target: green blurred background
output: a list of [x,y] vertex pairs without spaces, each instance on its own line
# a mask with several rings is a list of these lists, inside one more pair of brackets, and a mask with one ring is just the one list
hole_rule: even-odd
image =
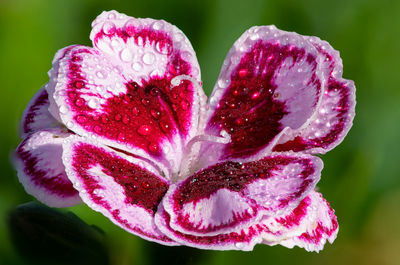
[[[399,142],[400,122],[400,51],[400,1],[380,0],[341,0],[329,1],[311,0],[307,1],[291,0],[270,1],[216,0],[188,1],[183,0],[133,1],[70,0],[66,1],[0,0],[0,72],[1,88],[4,92],[0,106],[2,122],[0,144],[2,174],[0,180],[0,264],[26,264],[9,239],[7,216],[17,205],[33,200],[18,182],[15,171],[10,163],[10,154],[19,143],[18,128],[22,111],[31,97],[48,79],[46,72],[50,69],[53,56],[58,49],[71,44],[91,45],[89,35],[91,22],[103,10],[114,9],[132,16],[163,19],[179,27],[189,38],[197,53],[201,68],[206,93],[210,94],[226,53],[237,38],[250,26],[274,24],[282,29],[308,35],[315,35],[330,42],[333,47],[340,51],[344,64],[344,77],[355,81],[357,92],[356,118],[352,129],[342,144],[322,157],[325,165],[319,185],[320,190],[336,211],[340,224],[340,231],[337,239],[333,245],[327,244],[321,254],[310,253],[298,248],[291,250],[279,246],[273,247],[258,245],[253,252],[184,250],[193,257],[190,264],[303,264],[400,264],[400,146]],[[184,264],[179,259],[179,252],[171,248],[162,248],[123,231],[101,215],[82,205],[69,209],[89,224],[94,224],[104,230],[112,264],[154,264],[154,256],[162,256],[159,263],[174,264]]]

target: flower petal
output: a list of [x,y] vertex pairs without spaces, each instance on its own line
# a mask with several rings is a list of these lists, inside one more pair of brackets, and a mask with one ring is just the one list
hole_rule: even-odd
[[[246,227],[240,228],[233,232],[229,233],[222,233],[211,236],[198,236],[190,234],[185,234],[179,231],[175,230],[171,227],[171,216],[161,206],[155,217],[156,223],[163,232],[178,242],[189,246],[206,249],[223,250],[238,250],[251,251],[256,244],[261,243],[269,245],[281,244],[288,247],[292,248],[295,244],[293,240],[304,237],[304,231],[313,227],[317,219],[321,206],[326,205],[318,192],[312,191],[308,196],[304,198],[296,208],[290,212],[276,217],[265,217],[258,221],[253,223]],[[320,250],[322,248],[325,241],[321,241]],[[309,251],[319,251],[316,249],[308,248]],[[335,236],[332,232],[331,238],[332,242]]]
[[200,86],[200,76],[194,51],[183,33],[173,26],[165,22],[148,19],[134,19],[113,11],[103,13],[94,21],[91,36],[95,48],[80,46],[67,47],[57,53],[53,68],[59,67],[56,86],[48,92],[54,99],[60,118],[68,128],[80,135],[94,135],[105,144],[130,152],[132,148],[142,149],[138,155],[163,162],[173,169],[178,170],[184,144],[197,133],[199,121],[199,112],[205,101],[205,96]]
[[313,190],[319,179],[322,163],[319,158],[307,155],[285,154],[278,154],[266,157],[256,161],[249,161],[243,162],[229,161],[217,164],[198,172],[170,188],[163,200],[164,209],[169,215],[171,219],[170,225],[172,229],[191,235],[215,235],[235,231],[259,220],[264,216],[274,216],[285,213],[296,207],[309,191]]
[[[217,83],[210,99],[210,110],[206,133],[219,136],[222,130],[231,135],[231,143],[224,146],[221,157],[246,157],[266,148],[270,151],[277,138],[285,127],[295,130],[306,126],[318,107],[323,91],[320,68],[320,58],[317,49],[304,37],[295,33],[286,32],[277,29],[273,26],[265,26],[250,28],[238,39],[229,52],[225,60]],[[206,145],[205,150],[210,149]]]
[[21,122],[21,138],[24,138],[30,133],[45,129],[60,127],[62,126],[50,113],[48,109],[50,105],[47,92],[43,86],[33,97],[24,111]]
[[304,233],[300,235],[284,241],[280,242],[281,245],[291,248],[297,246],[304,248],[308,251],[314,251],[318,252],[322,250],[327,240],[331,243],[335,240],[338,232],[338,225],[337,218],[334,213],[334,210],[331,208],[329,203],[324,199],[320,193],[315,192],[317,198],[313,200],[317,201],[317,218],[310,222],[309,223]]
[[81,202],[80,198],[77,191],[73,187],[65,172],[65,168],[62,162],[62,141],[71,134],[65,132],[60,129],[49,129],[33,133],[27,136],[19,146],[16,151],[15,162],[18,173],[18,177],[27,192],[35,197],[40,201],[52,207],[68,207],[73,206]]
[[154,214],[159,203],[169,187],[169,182],[164,178],[160,176],[160,171],[150,163],[137,157],[119,152],[84,138],[77,136],[72,136],[64,141],[63,161],[66,166],[66,171],[74,186],[79,192],[82,199],[88,206],[104,215],[117,225],[130,232],[148,240],[168,245],[175,245],[177,244],[158,230],[154,223]]
[[324,84],[325,88],[320,107],[317,114],[309,125],[301,130],[289,132],[280,139],[278,145],[273,149],[276,151],[286,151],[290,150],[297,151],[305,151],[309,153],[325,153],[339,144],[350,130],[355,114],[355,87],[353,81],[342,78],[342,61],[340,57],[339,52],[333,49],[328,42],[323,41],[316,37],[309,37],[308,39],[318,50],[323,61],[322,68],[325,82]]

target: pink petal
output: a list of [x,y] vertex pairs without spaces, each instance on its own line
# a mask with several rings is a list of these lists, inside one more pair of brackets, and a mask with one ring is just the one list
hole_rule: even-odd
[[163,201],[164,208],[171,218],[170,224],[171,228],[186,234],[205,236],[209,236],[236,231],[240,228],[246,227],[259,220],[264,216],[274,216],[288,212],[297,206],[300,202],[315,186],[319,179],[322,165],[321,159],[307,155],[277,154],[254,161],[239,162],[231,161],[220,163],[198,172],[176,185],[171,186]]
[[289,133],[281,138],[278,145],[273,149],[277,151],[286,151],[290,150],[297,151],[306,151],[310,153],[324,153],[332,149],[341,142],[351,128],[355,113],[355,87],[353,81],[342,78],[342,61],[338,51],[334,50],[327,41],[323,41],[316,37],[308,37],[308,39],[318,50],[323,61],[322,67],[325,83],[324,82],[325,89],[319,109],[317,114],[309,125],[302,130]]
[[62,141],[71,134],[67,133],[60,129],[49,129],[33,133],[27,136],[19,146],[16,151],[15,162],[19,179],[27,192],[35,197],[41,202],[53,207],[68,207],[73,206],[81,202],[80,198],[77,191],[73,187],[65,172],[65,168],[62,162]]
[[154,223],[154,214],[157,209],[158,205],[169,187],[169,182],[164,178],[160,176],[160,172],[156,167],[145,161],[134,156],[118,152],[110,148],[102,146],[95,142],[76,136],[71,136],[64,143],[63,159],[69,177],[78,191],[82,199],[88,206],[104,215],[117,225],[130,232],[148,240],[168,245],[175,245],[177,244],[158,230]]
[[33,97],[28,104],[28,105],[24,111],[22,118],[21,125],[21,137],[24,138],[30,133],[38,131],[44,129],[60,127],[62,126],[57,121],[50,113],[48,109],[50,105],[47,92],[43,86]]
[[[166,234],[178,242],[185,245],[204,249],[225,250],[241,250],[248,251],[252,250],[255,245],[261,243],[269,245],[281,244],[289,247],[293,247],[293,243],[289,245],[293,240],[288,238],[303,237],[302,233],[314,225],[317,219],[321,203],[321,196],[318,192],[311,191],[308,196],[303,199],[297,207],[288,213],[274,217],[265,217],[258,221],[253,223],[246,227],[240,228],[233,232],[229,233],[222,233],[211,236],[198,236],[191,234],[185,234],[179,231],[175,230],[171,227],[171,216],[161,206],[155,217],[157,226]],[[325,242],[320,245],[322,247]]]
[[177,170],[182,154],[183,145],[197,133],[200,107],[204,105],[205,97],[199,84],[200,78],[197,61],[192,47],[181,31],[166,22],[147,19],[135,19],[113,12],[104,12],[94,21],[91,37],[95,48],[80,46],[67,47],[57,53],[53,68],[59,67],[55,89],[49,88],[49,93],[54,99],[60,118],[68,128],[80,135],[94,135],[103,143],[130,152],[134,148],[140,149],[139,155],[148,158],[154,158]]
[[338,232],[338,225],[337,218],[334,213],[334,210],[331,208],[329,203],[324,199],[320,193],[315,192],[317,195],[316,202],[317,200],[317,217],[313,221],[309,222],[305,232],[300,235],[284,241],[280,242],[280,244],[290,248],[297,246],[304,248],[308,251],[314,251],[318,252],[323,249],[324,246],[327,240],[331,243],[335,240]]
[[[323,91],[321,84],[320,60],[317,49],[303,36],[279,30],[272,26],[265,26],[261,27],[254,27],[247,31],[238,39],[229,52],[225,60],[217,83],[210,99],[210,117],[206,129],[207,134],[218,135],[223,131],[227,132],[231,137],[231,143],[225,146],[222,152],[221,157],[240,157],[252,155],[266,148],[270,151],[277,138],[286,127],[296,130],[305,126],[314,114],[319,104]],[[206,145],[205,150],[210,149]]]

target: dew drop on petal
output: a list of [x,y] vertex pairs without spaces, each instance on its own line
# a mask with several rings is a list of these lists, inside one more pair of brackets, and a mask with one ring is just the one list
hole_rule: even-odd
[[129,116],[125,115],[124,115],[122,119],[122,121],[124,124],[128,124],[130,120]]
[[93,130],[97,133],[101,133],[102,130],[100,126],[96,125],[97,126],[94,126]]
[[65,114],[67,113],[69,109],[68,108],[66,105],[62,105],[60,108],[60,113]]
[[172,51],[171,45],[170,44],[165,42],[159,41],[158,43],[157,41],[155,48],[158,53],[166,55],[170,54]]
[[148,106],[150,103],[151,102],[147,99],[144,99],[144,97],[141,101],[141,102],[144,106]]
[[102,29],[104,33],[104,34],[109,35],[113,34],[114,32],[115,34],[115,24],[113,22],[109,22],[109,21],[104,23]]
[[154,63],[155,59],[155,55],[152,53],[148,52],[144,54],[142,58],[143,62],[144,63],[148,65],[150,65]]
[[229,80],[227,80],[219,79],[218,82],[219,87],[223,88],[227,88],[229,83]]
[[161,30],[163,28],[164,24],[162,21],[157,21],[155,22],[154,22],[153,26],[152,26],[154,30]]
[[126,32],[128,36],[133,36],[135,33],[135,27],[136,29],[139,25],[138,21],[137,21],[134,19],[129,19],[125,24],[125,32]]
[[77,122],[83,124],[81,123],[85,123],[87,121],[87,117],[84,115],[80,115],[76,117]]
[[93,98],[92,98],[88,101],[88,105],[89,107],[94,109],[98,107],[99,103],[98,100],[97,100]]
[[159,150],[158,144],[154,143],[150,143],[148,146],[148,150],[152,153],[157,153]]
[[171,129],[169,124],[165,122],[160,122],[160,126],[161,130],[165,133],[169,133]]
[[79,98],[75,101],[75,105],[79,107],[83,106],[85,104],[85,100],[81,98]]
[[103,71],[98,71],[97,73],[96,71],[96,76],[101,79],[105,79],[107,77],[107,73]]
[[120,57],[123,62],[129,62],[131,61],[133,56],[131,52],[128,48],[126,48],[122,50],[120,54]]
[[149,135],[151,131],[151,130],[150,126],[146,125],[144,125],[140,126],[137,130],[137,133],[143,136]]
[[138,72],[139,71],[143,70],[141,69],[143,68],[141,63],[140,62],[137,62],[133,63],[131,67],[132,67],[133,70]]
[[73,85],[74,87],[79,89],[83,87],[84,87],[85,83],[83,81],[79,80],[75,81]]
[[185,100],[182,100],[180,103],[181,108],[184,110],[190,109],[189,108],[190,104]]
[[161,115],[161,112],[155,109],[151,109],[150,112],[150,113],[154,119],[159,119]]
[[239,242],[235,243],[235,246],[240,249],[241,249],[245,246],[243,245],[245,244]]
[[125,134],[123,133],[119,133],[118,136],[118,140],[123,141],[126,139],[125,136]]
[[120,121],[122,118],[121,114],[116,114],[114,118],[116,121]]
[[136,116],[139,114],[139,109],[137,107],[133,107],[132,110],[132,114]]

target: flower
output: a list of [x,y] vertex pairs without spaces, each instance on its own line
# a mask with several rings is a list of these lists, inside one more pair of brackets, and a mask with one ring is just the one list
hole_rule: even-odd
[[234,44],[224,61],[220,75],[208,103],[201,86],[200,70],[193,48],[184,34],[174,26],[162,20],[132,18],[114,11],[100,14],[93,23],[90,36],[94,47],[75,45],[61,49],[55,56],[48,83],[36,93],[23,114],[22,129],[23,141],[16,151],[16,165],[20,181],[28,192],[47,205],[55,207],[72,206],[82,201],[124,229],[145,239],[167,245],[185,245],[199,248],[222,250],[233,249],[250,250],[258,243],[270,245],[280,244],[288,247],[299,246],[309,251],[319,251],[327,241],[334,242],[338,229],[336,217],[328,202],[315,190],[323,165],[321,159],[313,155],[327,152],[340,143],[352,125],[355,103],[355,88],[353,82],[342,78],[342,63],[338,53],[326,42],[316,37],[309,37],[279,30],[273,26],[254,27],[245,32]]

